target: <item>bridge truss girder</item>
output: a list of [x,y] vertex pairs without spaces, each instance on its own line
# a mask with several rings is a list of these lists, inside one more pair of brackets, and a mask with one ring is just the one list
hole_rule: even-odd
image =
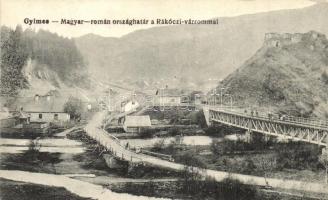
[[278,137],[282,137],[286,139],[291,139],[320,145],[324,146],[328,146],[328,130],[317,127],[307,126],[299,124],[295,124],[281,121],[272,120],[264,118],[254,117],[235,114],[219,111],[214,110],[210,110],[209,113],[210,121],[224,124],[244,129],[251,131],[258,132],[264,134]]

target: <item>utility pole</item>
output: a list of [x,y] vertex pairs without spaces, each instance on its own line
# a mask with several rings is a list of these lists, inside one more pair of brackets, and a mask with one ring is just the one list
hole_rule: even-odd
[[223,101],[223,91],[222,93],[223,89],[224,88],[221,88],[221,92],[220,99],[221,97],[220,101],[221,99],[221,105],[220,103],[222,109]]
[[160,90],[160,109],[161,111],[165,111],[164,98],[164,88],[163,88],[161,89]]
[[111,104],[111,89],[110,87],[107,95],[108,110],[110,113],[112,111]]
[[231,94],[227,94],[225,95],[230,97],[230,109],[232,112],[233,100],[232,95]]
[[221,95],[220,93],[221,99],[221,109],[223,105],[223,90],[227,88],[221,87],[220,89]]
[[212,95],[213,97],[213,101],[212,102],[214,107],[216,104],[216,88],[214,88],[213,91]]

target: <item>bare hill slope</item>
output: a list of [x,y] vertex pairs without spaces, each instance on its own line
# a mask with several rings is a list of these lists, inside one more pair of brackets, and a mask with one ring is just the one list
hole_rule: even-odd
[[328,112],[328,78],[327,74],[328,70],[328,41],[325,35],[313,31],[303,34],[278,34],[272,33],[266,34],[266,38],[262,47],[242,66],[226,78],[218,88],[222,87],[227,88],[226,93],[232,94],[236,103],[240,105],[267,108],[272,107],[273,110],[296,115],[308,115],[327,116]]

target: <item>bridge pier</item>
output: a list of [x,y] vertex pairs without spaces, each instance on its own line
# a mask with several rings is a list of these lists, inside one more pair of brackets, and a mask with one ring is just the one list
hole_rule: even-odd
[[245,133],[246,137],[246,141],[247,143],[251,143],[255,141],[253,140],[260,140],[266,142],[268,142],[271,138],[272,140],[272,136],[271,136],[264,134],[264,135],[253,131],[249,129],[248,130],[247,129]]
[[209,108],[205,106],[204,106],[202,110],[203,110],[203,112],[207,126],[209,127],[213,124],[212,123],[210,116]]
[[251,143],[252,141],[252,131],[250,130],[246,130],[246,134],[245,132],[246,137],[246,141],[247,143]]

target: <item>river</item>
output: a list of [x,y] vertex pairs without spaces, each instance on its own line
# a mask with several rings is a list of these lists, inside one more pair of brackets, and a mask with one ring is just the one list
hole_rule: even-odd
[[[44,138],[46,139],[41,139],[37,140],[37,144],[41,146],[40,147],[39,151],[43,152],[58,153],[66,153],[77,154],[85,152],[85,148],[83,147],[81,142],[76,141],[65,138]],[[29,145],[33,140],[29,139],[17,139],[5,138],[1,138],[0,141],[0,153],[21,153],[27,150]]]
[[[175,141],[177,141],[181,144],[192,146],[198,145],[202,146],[206,146],[211,145],[212,141],[215,140],[222,141],[223,139],[222,137],[218,138],[219,137],[203,136],[183,136],[179,138],[181,139],[176,139],[179,137],[159,137],[143,139],[124,139],[120,140],[123,145],[124,143],[124,145],[128,142],[130,147],[150,148],[155,146],[154,145],[157,143],[162,142],[166,145],[167,145]],[[226,135],[228,136],[224,137],[225,139],[232,140],[237,140],[239,136],[235,135]]]
[[[167,145],[175,141],[179,141],[181,144],[193,146],[197,145],[206,146],[210,145],[214,139],[222,142],[223,138],[219,138],[208,136],[183,136],[177,140],[177,137],[161,137],[141,139],[124,139],[120,140],[124,146],[128,142],[130,147],[151,148],[157,143],[162,142]],[[85,150],[81,142],[64,138],[46,138],[37,140],[37,142],[40,146],[39,151],[43,152],[58,153],[67,153],[76,154],[83,153]],[[17,139],[1,138],[0,143],[0,153],[21,153],[24,151],[28,150],[28,146],[32,140],[28,139]],[[231,140],[235,140],[238,136],[232,135],[224,137]]]

